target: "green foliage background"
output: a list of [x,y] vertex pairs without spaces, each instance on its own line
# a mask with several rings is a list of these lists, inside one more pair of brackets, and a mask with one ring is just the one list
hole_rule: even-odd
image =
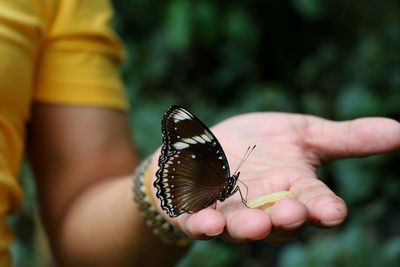
[[[180,104],[189,108],[209,125],[235,114],[254,111],[280,111],[312,114],[335,120],[342,120],[368,116],[383,116],[400,119],[400,2],[396,0],[378,1],[332,1],[310,0],[275,1],[237,1],[131,0],[114,2],[117,14],[116,27],[126,45],[127,59],[122,69],[132,107],[131,118],[137,148],[143,157],[156,149],[161,143],[160,122],[162,115],[171,104]],[[320,177],[349,205],[349,217],[342,226],[328,230],[315,229],[307,230],[299,239],[281,246],[270,246],[257,242],[248,245],[232,246],[218,241],[198,242],[178,266],[225,266],[394,266],[400,262],[400,152],[385,155],[339,161],[320,169]]]

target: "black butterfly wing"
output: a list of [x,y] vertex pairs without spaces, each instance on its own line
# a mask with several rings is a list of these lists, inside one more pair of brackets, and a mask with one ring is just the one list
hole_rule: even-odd
[[220,192],[226,184],[230,173],[226,157],[222,148],[218,141],[211,131],[196,117],[184,108],[177,106],[172,106],[165,114],[162,121],[163,145],[159,162],[159,169],[156,174],[157,178],[154,184],[157,190],[157,196],[161,201],[161,206],[169,216],[175,217],[183,213],[194,213],[210,205],[216,201]]

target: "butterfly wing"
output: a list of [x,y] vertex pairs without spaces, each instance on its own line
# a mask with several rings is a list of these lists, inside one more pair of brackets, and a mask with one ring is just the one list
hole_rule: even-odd
[[224,187],[230,174],[229,167],[226,157],[222,148],[218,141],[211,131],[195,116],[184,108],[177,106],[172,106],[165,114],[162,121],[163,145],[159,162],[159,169],[156,174],[157,178],[154,184],[157,190],[157,196],[161,201],[161,206],[169,216],[175,217],[183,213],[194,213],[210,205],[216,201],[220,192]]

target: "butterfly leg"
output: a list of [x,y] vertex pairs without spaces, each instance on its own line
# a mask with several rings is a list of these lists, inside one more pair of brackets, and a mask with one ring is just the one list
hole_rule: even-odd
[[[244,198],[241,191],[239,186],[235,186],[237,187],[233,190],[232,195],[235,194],[238,190],[241,198],[242,203],[248,208],[250,208],[247,204],[247,190],[246,192],[246,198]],[[247,185],[246,188],[247,189]]]
[[[247,204],[248,190],[248,186],[243,182],[239,180],[238,180],[240,183],[244,185],[246,189],[246,193],[245,198]],[[242,199],[243,201],[243,196]],[[239,190],[240,192],[240,189]]]

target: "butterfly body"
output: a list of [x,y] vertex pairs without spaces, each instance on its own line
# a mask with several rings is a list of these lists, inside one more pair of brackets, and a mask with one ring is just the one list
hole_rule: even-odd
[[219,201],[223,201],[227,198],[231,196],[239,190],[239,187],[237,186],[236,185],[237,182],[239,177],[239,173],[228,177],[226,184],[225,184],[217,198]]
[[162,121],[163,144],[159,161],[159,169],[156,174],[157,178],[153,184],[157,190],[156,196],[160,199],[161,206],[166,213],[171,217],[176,217],[183,213],[194,213],[211,205],[218,200],[223,201],[241,189],[236,185],[240,173],[236,173],[231,176],[227,159],[221,146],[214,134],[200,120],[187,110],[179,106],[172,106],[165,114]]

